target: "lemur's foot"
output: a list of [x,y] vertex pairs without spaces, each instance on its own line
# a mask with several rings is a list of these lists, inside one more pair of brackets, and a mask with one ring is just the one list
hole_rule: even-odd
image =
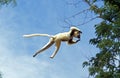
[[38,54],[34,54],[33,57],[34,57]]
[[51,59],[55,58],[51,56],[50,56]]

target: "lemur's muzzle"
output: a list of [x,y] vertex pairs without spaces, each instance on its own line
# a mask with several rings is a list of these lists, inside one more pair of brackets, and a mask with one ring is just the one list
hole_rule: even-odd
[[80,38],[80,35],[78,35],[77,38]]
[[79,35],[76,37],[80,39],[81,35],[82,32],[80,31]]

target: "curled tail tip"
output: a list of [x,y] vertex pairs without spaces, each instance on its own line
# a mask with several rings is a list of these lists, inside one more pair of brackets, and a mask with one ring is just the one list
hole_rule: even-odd
[[21,36],[24,37],[26,37],[26,35]]
[[27,35],[23,35],[23,37],[29,37]]
[[27,35],[23,35],[23,37],[28,38],[32,36]]

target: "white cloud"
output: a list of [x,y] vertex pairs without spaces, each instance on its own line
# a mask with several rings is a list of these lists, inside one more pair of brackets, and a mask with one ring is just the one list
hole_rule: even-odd
[[[8,30],[7,33],[1,34],[0,35],[1,35],[0,42],[1,43],[0,46],[0,71],[2,72],[3,76],[3,78],[28,78],[26,77],[31,78],[36,78],[38,77],[45,78],[46,74],[46,72],[44,71],[48,70],[48,68],[52,65],[48,64],[50,63],[43,60],[42,62],[42,60],[40,61],[35,58],[31,57],[33,56],[28,56],[27,54],[23,55],[24,54],[19,55],[16,53],[19,53],[21,51],[26,51],[24,50],[25,49],[21,50],[14,48],[15,50],[12,50],[8,47],[10,46],[14,46],[11,44],[15,44],[13,41],[12,43],[8,40],[11,39],[11,40],[15,38],[13,36],[9,36],[9,39],[4,36],[8,36],[6,34],[10,32]],[[14,51],[17,50],[15,51],[17,52],[12,52]],[[8,34],[11,35],[13,34]],[[2,33],[2,30],[1,31]],[[19,48],[19,45],[18,46]],[[15,53],[17,54],[14,54]]]
[[34,78],[39,77],[45,78],[44,75],[45,77],[45,72],[44,71],[49,67],[49,63],[48,63],[44,61],[39,62],[38,60],[28,57],[24,56],[25,57],[21,57],[17,56],[19,57],[13,57],[15,56],[11,57],[13,56],[9,57],[3,57],[5,58],[2,57],[1,63],[0,68],[1,66],[1,70],[3,74],[3,78],[28,78],[26,77],[30,78]]
[[[23,54],[25,51],[24,47],[22,50],[19,50],[22,48],[17,48],[23,45],[24,46],[24,43],[20,43],[23,41],[20,42],[20,39],[17,38],[19,33],[15,28],[10,28],[15,26],[17,27],[18,25],[15,23],[13,22],[16,20],[12,20],[14,16],[14,12],[8,10],[8,9],[6,10],[1,10],[1,14],[4,14],[3,15],[0,19],[1,23],[0,21],[0,71],[2,72],[3,76],[3,78],[36,78],[40,77],[41,78],[45,78],[46,76],[46,69],[47,71],[50,66],[51,66],[48,61],[40,60],[40,61],[35,58],[31,57],[33,56],[29,56],[25,53],[26,54]],[[7,15],[2,13],[4,13],[6,12],[10,12],[8,17],[4,16]],[[20,56],[19,53],[22,53]],[[8,24],[9,22],[10,24]],[[10,25],[10,27],[8,26]],[[22,35],[21,36],[22,38]],[[17,44],[18,43],[20,44]],[[24,52],[21,52],[22,51]]]

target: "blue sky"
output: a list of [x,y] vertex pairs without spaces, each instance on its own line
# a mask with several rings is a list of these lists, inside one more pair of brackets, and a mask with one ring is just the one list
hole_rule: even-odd
[[[95,20],[84,25],[79,26],[79,27],[83,33],[80,42],[76,44],[69,46],[65,44],[67,43],[62,43],[59,51],[53,60],[49,58],[52,53],[54,50],[54,46],[53,46],[44,52],[38,55],[37,57],[33,58],[32,56],[34,53],[48,42],[49,38],[45,37],[24,38],[21,36],[25,34],[38,33],[45,33],[53,35],[60,32],[68,31],[70,29],[66,28],[63,28],[63,26],[68,26],[64,21],[64,19],[73,15],[76,13],[85,9],[88,7],[85,3],[81,2],[81,4],[76,7],[72,5],[68,5],[67,2],[68,0],[52,0],[54,1],[48,0],[28,0],[30,1],[24,0],[17,0],[17,6],[13,7],[3,7],[0,11],[0,70],[3,74],[3,78],[86,78],[88,77],[88,73],[87,68],[82,68],[82,63],[92,56],[94,56],[97,51],[97,49],[93,46],[89,44],[89,39],[94,37],[95,35],[93,26],[99,22],[99,20]],[[74,18],[70,18],[70,24],[76,25],[83,22],[84,18],[82,14],[78,15],[80,16]],[[69,0],[69,3],[70,2],[74,2],[74,0]]]

